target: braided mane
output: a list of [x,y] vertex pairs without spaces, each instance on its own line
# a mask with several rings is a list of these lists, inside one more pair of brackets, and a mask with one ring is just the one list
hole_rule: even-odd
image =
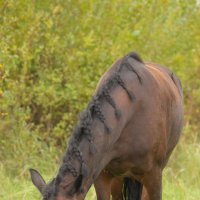
[[[110,134],[112,130],[107,123],[104,115],[102,111],[102,101],[105,101],[111,105],[114,110],[115,115],[117,119],[120,119],[121,113],[114,100],[111,96],[111,91],[114,87],[119,86],[123,88],[132,102],[135,98],[134,94],[127,87],[120,75],[121,69],[126,68],[136,74],[137,77],[140,84],[142,84],[142,79],[138,73],[129,62],[128,59],[131,58],[141,63],[143,63],[142,59],[140,58],[138,54],[134,52],[130,52],[124,57],[122,59],[119,69],[112,75],[109,78],[103,86],[99,90],[96,95],[92,98],[87,107],[81,114],[78,124],[74,127],[73,133],[69,142],[68,149],[63,159],[63,162],[60,168],[57,177],[49,185],[49,191],[53,192],[55,195],[57,191],[57,186],[59,185],[63,178],[67,173],[71,173],[77,180],[81,177],[86,177],[88,173],[87,167],[83,159],[82,154],[79,148],[79,144],[82,138],[86,138],[89,143],[89,149],[91,154],[95,154],[96,150],[96,147],[93,142],[93,136],[91,128],[94,118],[98,119],[104,126],[106,134]],[[77,170],[72,164],[73,160],[77,160],[80,164],[80,169]]]

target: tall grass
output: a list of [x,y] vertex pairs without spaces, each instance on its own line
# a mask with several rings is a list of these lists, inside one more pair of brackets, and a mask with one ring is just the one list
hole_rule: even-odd
[[[200,166],[200,145],[196,141],[196,137],[191,136],[189,140],[187,138],[191,135],[190,128],[185,128],[181,139],[175,150],[170,158],[169,162],[167,166],[164,170],[163,177],[163,200],[195,200],[199,199],[200,195],[200,172],[199,168]],[[0,200],[34,200],[40,198],[40,194],[31,182],[30,177],[28,173],[28,169],[25,169],[24,174],[20,174],[16,176],[10,175],[7,172],[3,164],[0,164],[0,179],[2,182],[0,193]],[[36,168],[40,169],[42,174],[44,175],[45,180],[50,180],[55,174],[59,163],[55,163],[54,159],[49,158],[44,161],[38,162]],[[96,198],[93,186],[87,195],[87,200],[95,200]]]
[[[200,146],[196,143],[191,142],[187,143],[183,137],[175,150],[172,155],[167,166],[164,171],[163,178],[163,200],[198,200],[200,197],[200,172],[199,168],[200,164]],[[26,176],[21,176],[20,174],[16,176],[9,176],[6,170],[2,164],[0,166],[0,179],[2,183],[0,191],[0,200],[32,200],[39,199],[40,195],[36,188],[32,184],[28,173],[28,169],[24,172]],[[44,160],[37,167],[40,169],[46,180],[50,180],[55,173],[57,166],[53,161]],[[95,193],[93,188],[91,188],[87,196],[87,200],[95,200],[96,198]]]

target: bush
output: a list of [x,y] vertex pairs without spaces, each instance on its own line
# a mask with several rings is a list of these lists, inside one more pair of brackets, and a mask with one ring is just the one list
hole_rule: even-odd
[[[66,141],[77,119],[79,112],[85,107],[95,88],[96,83],[105,70],[119,57],[132,50],[138,51],[144,59],[154,61],[168,66],[176,72],[183,82],[186,106],[186,124],[196,130],[200,127],[198,118],[200,105],[199,56],[200,48],[199,44],[200,30],[199,18],[200,10],[194,1],[173,1],[163,0],[157,1],[149,0],[133,1],[129,0],[125,2],[121,0],[102,1],[98,0],[94,1],[66,1],[62,0],[54,1],[47,0],[41,1],[16,1],[0,1],[0,38],[0,71],[1,79],[0,102],[1,106],[0,111],[1,116],[0,127],[0,158],[5,164],[6,168],[13,172],[13,166],[18,170],[14,173],[20,172],[22,167],[27,166],[31,156],[45,156],[49,150],[53,156],[56,149],[61,153],[66,145]],[[198,135],[196,131],[192,134]]]

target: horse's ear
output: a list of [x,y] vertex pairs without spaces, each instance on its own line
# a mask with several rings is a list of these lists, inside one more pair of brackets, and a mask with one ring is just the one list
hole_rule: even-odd
[[44,180],[38,171],[34,169],[29,169],[31,177],[33,183],[37,188],[40,192],[42,194],[43,189],[45,188],[46,184]]

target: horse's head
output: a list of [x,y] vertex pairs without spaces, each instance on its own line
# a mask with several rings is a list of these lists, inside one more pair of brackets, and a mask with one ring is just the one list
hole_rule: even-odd
[[84,198],[83,189],[81,188],[82,178],[81,176],[77,177],[76,179],[72,176],[68,176],[58,183],[55,178],[49,183],[47,185],[45,181],[38,171],[34,169],[30,169],[31,178],[33,183],[40,192],[42,194],[43,200],[83,200]]

